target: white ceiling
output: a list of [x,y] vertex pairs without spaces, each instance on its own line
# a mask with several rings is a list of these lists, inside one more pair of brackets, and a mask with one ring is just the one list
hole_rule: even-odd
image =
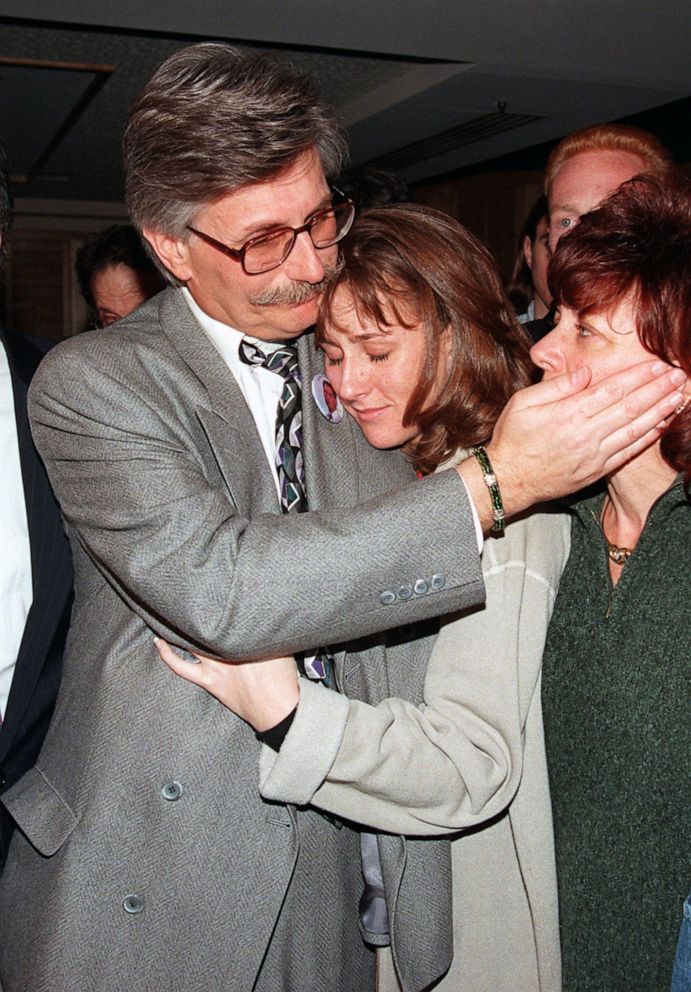
[[[121,195],[119,140],[128,105],[161,60],[179,46],[205,37],[280,48],[320,79],[326,97],[337,106],[349,128],[355,163],[403,154],[400,171],[409,182],[421,181],[554,140],[578,126],[625,117],[688,98],[691,93],[691,5],[688,0],[599,0],[477,0],[471,4],[450,0],[260,0],[224,2],[220,0],[121,0],[115,5],[92,0],[3,0],[0,22],[0,58],[112,67],[87,105],[70,114],[70,95],[84,91],[71,70],[29,71],[0,66],[0,139],[9,147],[15,172],[30,173],[29,158],[35,173],[22,192],[28,196],[118,201]],[[689,101],[676,107],[680,147],[689,148]],[[445,151],[423,144],[412,156],[410,146],[446,133]],[[479,118],[483,136],[466,143]],[[60,93],[65,97],[51,116],[46,110]],[[499,121],[497,107],[505,106],[505,116]]]

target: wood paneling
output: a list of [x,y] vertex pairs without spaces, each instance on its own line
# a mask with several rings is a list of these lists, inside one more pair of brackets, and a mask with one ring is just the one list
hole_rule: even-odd
[[538,171],[522,172],[506,172],[480,173],[426,186],[415,186],[411,192],[416,200],[450,214],[482,239],[494,251],[503,277],[507,279],[511,272],[517,248],[519,232],[534,201],[542,191],[542,173]]
[[20,231],[11,232],[4,282],[3,324],[17,333],[52,339],[67,337],[86,327],[88,317],[86,307],[76,289],[74,270],[74,253],[85,236],[80,232],[54,231],[47,232],[38,230]]

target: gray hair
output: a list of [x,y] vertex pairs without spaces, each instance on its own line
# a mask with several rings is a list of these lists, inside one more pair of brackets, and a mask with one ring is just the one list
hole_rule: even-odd
[[332,178],[340,173],[347,150],[346,137],[333,112],[321,100],[315,79],[297,72],[290,64],[265,54],[242,51],[223,43],[201,43],[179,50],[161,65],[132,107],[125,130],[124,149],[127,200],[133,222],[140,230],[145,227],[176,237],[187,237],[186,227],[203,206],[243,186],[272,179],[292,164],[297,156],[314,147],[319,152],[326,176]]

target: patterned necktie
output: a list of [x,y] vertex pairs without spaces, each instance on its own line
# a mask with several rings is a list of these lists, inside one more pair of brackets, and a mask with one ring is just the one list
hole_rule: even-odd
[[281,505],[283,512],[304,512],[307,508],[307,502],[302,444],[301,378],[297,355],[297,345],[290,343],[266,353],[254,343],[243,338],[240,347],[240,357],[246,364],[263,366],[285,379],[277,410],[276,427],[276,462],[281,494]]
[[[303,512],[308,509],[302,444],[302,410],[301,405],[302,379],[298,361],[296,344],[288,343],[266,353],[254,342],[243,338],[239,351],[241,360],[248,365],[260,365],[281,376],[285,381],[278,405],[276,421],[276,463],[281,495],[281,507],[283,512]],[[335,687],[333,668],[333,656],[327,648],[320,648],[313,654],[301,653],[296,656],[299,667],[309,679],[322,681],[329,687]]]

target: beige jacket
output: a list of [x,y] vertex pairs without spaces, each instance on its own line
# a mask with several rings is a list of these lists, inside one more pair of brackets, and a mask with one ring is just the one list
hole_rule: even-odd
[[[510,524],[503,538],[487,540],[482,558],[487,597],[486,608],[448,619],[441,632],[426,673],[424,707],[417,708],[401,698],[388,698],[375,707],[306,684],[295,720],[279,754],[264,748],[261,761],[261,790],[264,797],[313,805],[383,831],[421,836],[460,831],[452,846],[454,885],[454,960],[439,992],[559,992],[561,983],[556,882],[550,806],[540,704],[541,655],[559,579],[568,554],[569,528],[567,517],[547,511]],[[388,952],[382,954],[381,989],[400,989]],[[405,672],[395,690],[402,695]]]

